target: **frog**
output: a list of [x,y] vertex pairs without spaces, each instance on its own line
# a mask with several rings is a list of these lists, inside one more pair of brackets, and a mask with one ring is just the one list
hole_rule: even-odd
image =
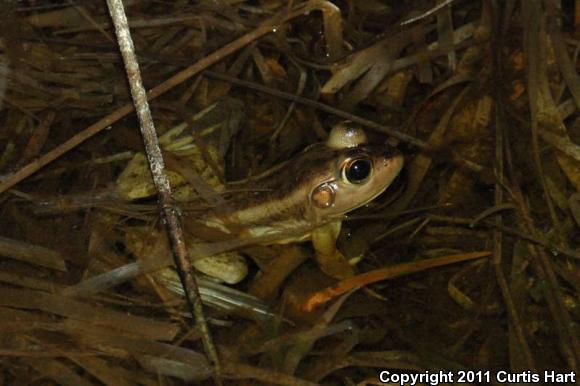
[[[388,144],[371,145],[363,128],[351,121],[342,121],[332,127],[326,141],[312,144],[293,157],[261,174],[242,181],[226,184],[199,161],[200,150],[196,149],[194,141],[183,138],[185,127],[180,125],[161,136],[160,141],[164,149],[192,159],[192,166],[219,195],[231,192],[223,205],[207,208],[185,222],[192,229],[196,225],[215,230],[221,237],[254,240],[260,244],[282,244],[311,241],[317,263],[324,273],[336,279],[351,277],[354,271],[351,263],[335,246],[346,214],[372,201],[389,187],[401,171],[404,161],[402,153]],[[246,277],[248,270],[245,260],[239,253],[232,251],[202,258],[194,259],[192,263],[196,270],[230,284],[236,284]],[[120,191],[129,199],[142,198],[154,194],[154,188],[145,168],[144,154],[132,159],[117,181]],[[177,172],[170,170],[170,180],[176,189],[177,200],[190,200],[195,192]],[[223,154],[208,140],[207,151],[213,158],[213,162],[223,169]],[[198,134],[204,139],[209,139],[218,127],[202,129]],[[218,108],[214,105],[209,111]]]

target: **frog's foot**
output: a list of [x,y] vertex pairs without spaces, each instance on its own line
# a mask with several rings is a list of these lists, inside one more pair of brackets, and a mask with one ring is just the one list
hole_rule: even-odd
[[357,256],[351,257],[348,259],[348,263],[352,266],[356,265],[362,261],[363,257],[363,255],[362,254]]
[[220,254],[211,256],[206,258],[198,259],[193,261],[193,265],[195,269],[209,276],[223,280],[226,284],[236,284],[241,281],[247,276],[248,270],[247,264],[244,257],[234,252],[226,252]]
[[335,248],[334,253],[327,255],[322,255],[318,253],[316,257],[319,265],[322,271],[326,274],[334,278],[339,279],[345,279],[354,276],[354,271],[353,267],[350,263],[341,252],[336,249]]

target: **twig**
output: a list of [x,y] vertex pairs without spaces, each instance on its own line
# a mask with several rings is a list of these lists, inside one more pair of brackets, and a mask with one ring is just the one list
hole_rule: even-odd
[[[379,132],[389,135],[401,141],[415,146],[426,152],[433,151],[438,150],[426,142],[407,134],[403,133],[397,129],[377,123],[362,117],[317,101],[297,95],[268,87],[257,83],[236,78],[226,74],[216,72],[209,70],[205,70],[203,74],[211,78],[221,80],[283,99],[294,102],[317,109],[341,118],[346,119]],[[452,161],[458,166],[476,173],[480,173],[485,170],[480,164],[457,157],[453,157]]]
[[271,95],[307,106],[312,107],[344,119],[350,120],[361,125],[386,134],[402,141],[424,149],[429,148],[427,143],[412,136],[403,133],[391,127],[382,125],[372,121],[320,102],[297,95],[274,89],[252,82],[240,79],[221,73],[216,72],[209,70],[205,70],[204,74],[212,78],[221,80]]
[[[556,230],[555,235],[560,237],[562,228],[549,193],[540,155],[539,138],[539,129],[546,126],[547,116],[557,117],[555,106],[547,78],[547,49],[545,24],[546,20],[545,11],[542,6],[542,2],[538,0],[521,2],[522,15],[527,22],[524,26],[524,53],[528,60],[527,88],[531,119],[530,127],[531,132],[533,160],[544,192],[545,200],[553,225]],[[571,369],[577,372],[580,366],[580,341],[574,329],[570,315],[564,304],[563,297],[554,269],[552,261],[544,250],[532,246],[528,246],[531,253],[531,260],[540,275],[547,283],[547,302],[553,319],[557,327],[558,335],[563,346],[569,348],[569,354],[565,357]],[[522,192],[519,186],[515,186],[515,200],[517,205],[522,229],[535,236],[539,233],[531,217]],[[561,129],[561,122],[553,125]]]
[[6,94],[8,82],[9,68],[8,64],[8,60],[5,55],[1,55],[0,58],[0,110],[2,110]]
[[203,310],[201,298],[191,262],[188,256],[178,210],[173,203],[171,188],[166,172],[161,150],[147,99],[147,95],[141,79],[140,71],[122,0],[107,0],[109,11],[114,24],[118,42],[125,66],[133,100],[137,114],[154,183],[159,195],[159,200],[167,227],[172,246],[174,261],[177,268],[190,310],[198,324],[205,350],[214,366],[214,373],[217,384],[221,384],[221,368],[219,358],[211,336]]
[[451,5],[455,0],[446,0],[441,3],[430,9],[422,14],[416,16],[408,19],[400,23],[400,26],[403,27],[413,24],[441,11],[446,7]]
[[486,250],[479,252],[470,252],[423,260],[381,268],[366,272],[340,281],[329,287],[323,289],[312,294],[307,298],[302,307],[305,311],[310,312],[319,306],[326,303],[338,296],[350,291],[373,283],[423,271],[429,269],[465,261],[487,257],[492,254]]
[[114,44],[115,41],[111,34],[107,32],[103,26],[99,25],[97,21],[89,14],[85,8],[78,5],[72,0],[67,0],[68,4],[73,8],[84,18],[95,28],[109,41]]
[[[528,369],[535,371],[536,367],[535,362],[525,335],[521,316],[514,302],[513,296],[502,268],[503,233],[500,229],[503,225],[503,217],[502,212],[498,211],[494,220],[493,239],[493,253],[492,264],[501,293],[510,319],[514,334]],[[501,181],[504,181],[504,124],[505,120],[504,109],[504,100],[501,88],[495,87],[495,103],[495,171],[497,176],[495,186],[495,208],[514,207],[514,204],[504,203],[504,191]],[[500,24],[503,8],[495,1],[487,5],[493,14],[492,28],[498,32],[496,42],[501,48],[504,38]],[[502,72],[503,64],[502,50],[495,50],[493,57],[493,74],[498,85]],[[477,221],[483,217],[479,215]]]
[[[568,362],[570,369],[577,372],[580,360],[580,343],[577,335],[573,328],[573,323],[569,313],[564,304],[562,291],[560,287],[554,270],[552,261],[545,251],[545,250],[531,244],[527,246],[530,253],[530,260],[536,270],[539,277],[546,281],[546,298],[552,319],[557,327],[556,329],[563,347],[569,347],[569,355],[564,356]],[[537,237],[539,233],[531,217],[522,192],[518,186],[513,187],[518,208],[520,225],[525,232]]]
[[[315,6],[307,4],[302,4],[293,11],[281,17],[274,17],[266,20],[263,24],[232,42],[205,56],[197,62],[181,71],[152,89],[147,94],[148,100],[152,100],[192,77],[205,69],[261,37],[273,31],[275,26],[282,24],[298,16],[316,10]],[[134,105],[127,104],[90,126],[39,158],[33,161],[5,179],[0,185],[0,193],[4,192],[80,144],[113,124],[134,111]]]
[[527,89],[531,120],[530,125],[532,149],[532,158],[543,192],[548,211],[553,225],[557,229],[556,235],[560,237],[562,228],[555,209],[554,204],[548,190],[544,169],[540,154],[539,132],[545,125],[547,113],[555,113],[554,103],[552,99],[547,77],[547,49],[545,41],[546,34],[545,27],[545,16],[540,1],[524,1],[522,5],[522,16],[528,21],[524,25],[524,53],[527,59]]
[[[504,233],[548,249],[553,252],[556,256],[566,256],[580,260],[580,253],[574,250],[562,248],[555,244],[551,243],[540,235],[533,235],[527,232],[511,228],[504,225],[497,225],[494,221],[482,220],[484,221],[479,221],[474,225],[478,227],[481,226],[498,229]],[[463,225],[471,227],[474,222],[473,219],[458,217],[452,217],[440,215],[429,214],[428,218],[433,221]]]

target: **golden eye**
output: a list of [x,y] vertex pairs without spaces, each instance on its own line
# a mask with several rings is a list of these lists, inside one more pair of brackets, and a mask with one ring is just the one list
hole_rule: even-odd
[[350,161],[344,166],[343,173],[344,179],[353,184],[360,184],[366,181],[369,177],[372,171],[372,164],[370,160],[365,158],[358,158]]

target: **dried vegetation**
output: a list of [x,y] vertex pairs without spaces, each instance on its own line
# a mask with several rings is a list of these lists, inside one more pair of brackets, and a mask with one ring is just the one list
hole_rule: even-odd
[[[127,385],[238,383],[242,385],[376,384],[379,369],[430,371],[462,369],[580,370],[580,267],[580,82],[578,64],[578,3],[556,9],[558,1],[309,1],[124,1],[155,123],[161,136],[183,121],[199,150],[187,155],[196,167],[184,172],[183,158],[169,156],[167,164],[194,188],[180,205],[184,219],[209,206],[227,205],[236,188],[221,190],[222,182],[259,174],[327,135],[329,126],[345,118],[366,126],[373,141],[397,143],[407,157],[404,178],[386,194],[352,214],[344,224],[338,247],[348,256],[365,255],[354,278],[336,284],[315,266],[310,245],[236,245],[234,240],[204,243],[201,252],[239,249],[251,262],[249,276],[233,290],[200,280],[212,337],[222,364],[216,380],[185,302],[154,279],[153,270],[170,263],[168,246],[146,231],[161,227],[154,198],[134,199],[115,182],[142,145],[122,63],[105,1],[26,1],[0,3],[0,353],[0,384]],[[218,126],[220,135],[214,147],[200,132]],[[227,101],[222,113],[205,116],[208,107]]]

